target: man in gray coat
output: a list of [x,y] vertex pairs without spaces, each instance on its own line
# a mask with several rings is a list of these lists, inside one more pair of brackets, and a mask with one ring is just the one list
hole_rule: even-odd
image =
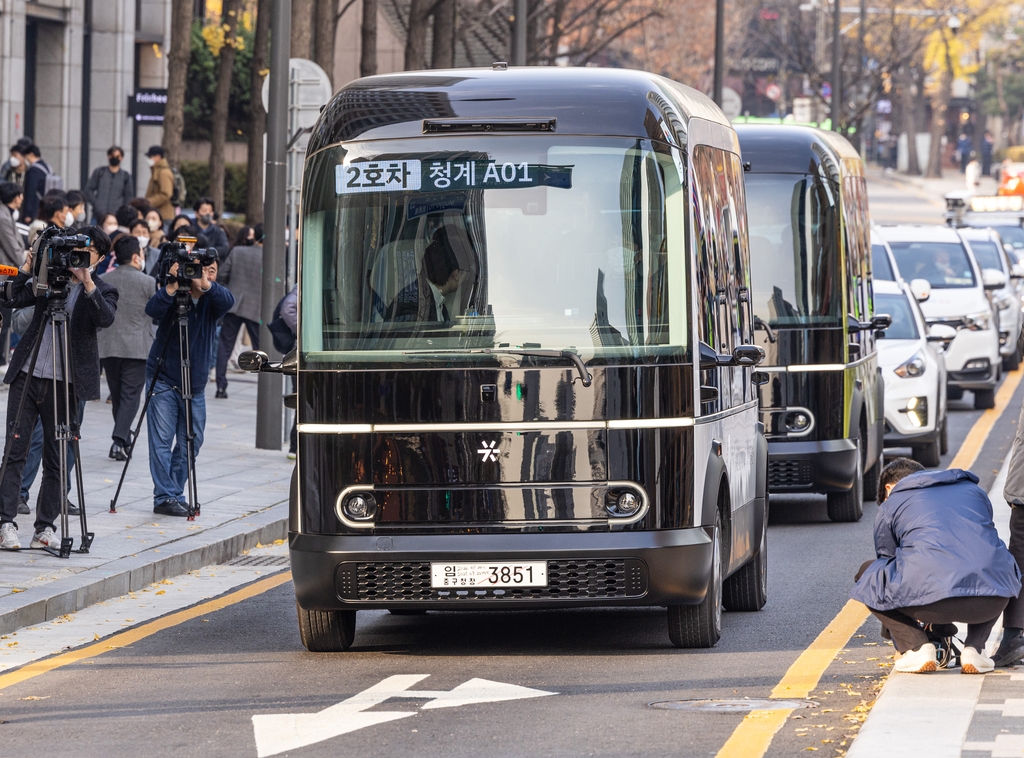
[[[1022,407],[1017,426],[1006,477],[1003,494],[1005,500],[1011,507],[1009,526],[1010,535],[1008,547],[1018,564],[1024,566],[1024,427],[1024,407]],[[1013,665],[1024,658],[1024,588],[1018,596],[1010,600],[1004,612],[1003,623],[1003,634],[1000,645],[993,658],[997,666],[1003,667]],[[1024,347],[1024,332],[1018,337],[1018,350]]]
[[262,245],[259,241],[256,245],[235,247],[221,265],[218,274],[218,283],[225,285],[234,297],[235,301],[230,311],[224,316],[221,327],[216,364],[217,398],[227,399],[227,364],[234,347],[239,330],[244,326],[248,332],[253,349],[259,349],[259,329],[261,317],[262,273]]
[[120,166],[124,156],[123,150],[116,145],[110,147],[107,152],[108,165],[97,167],[92,173],[86,185],[84,192],[92,208],[94,223],[100,225],[107,214],[113,214],[121,207],[128,204],[135,196],[134,185],[131,174]]
[[98,333],[99,354],[111,396],[112,410],[115,423],[109,457],[122,462],[127,459],[126,451],[131,445],[131,429],[145,383],[146,363],[153,340],[152,320],[144,311],[155,290],[155,280],[144,272],[145,262],[136,237],[125,235],[115,241],[114,250],[117,267],[102,275],[104,281],[117,287],[120,294],[117,314],[113,324]]
[[0,187],[0,264],[11,266],[18,268],[23,264],[25,250],[24,241],[18,231],[16,224],[16,214],[19,210],[23,199],[23,191],[21,186],[13,182],[5,182]]

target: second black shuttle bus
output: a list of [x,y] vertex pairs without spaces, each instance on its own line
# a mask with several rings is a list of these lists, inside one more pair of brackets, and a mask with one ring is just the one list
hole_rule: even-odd
[[862,160],[846,139],[831,132],[800,126],[737,125],[745,163],[752,275],[752,302],[757,341],[768,356],[760,369],[772,378],[761,389],[761,411],[769,448],[769,492],[774,493],[827,493],[828,516],[834,521],[857,521],[863,516],[863,499],[874,499],[882,456],[884,428],[883,384],[876,359],[875,332],[890,325],[890,317],[873,313],[868,200]]

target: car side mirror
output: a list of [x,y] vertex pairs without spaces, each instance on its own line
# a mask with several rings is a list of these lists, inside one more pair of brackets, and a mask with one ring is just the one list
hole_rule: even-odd
[[910,290],[915,299],[919,302],[925,302],[930,298],[931,292],[931,287],[930,283],[927,279],[917,278],[910,281]]
[[947,345],[956,337],[957,333],[956,329],[946,324],[934,324],[929,327],[927,338],[927,342],[940,342]]
[[1018,280],[1024,279],[1024,264],[1016,263],[1011,268],[1011,279]]
[[994,269],[985,268],[982,272],[983,285],[985,290],[992,291],[1001,289],[1006,286],[1007,280],[1005,274],[1001,271]]

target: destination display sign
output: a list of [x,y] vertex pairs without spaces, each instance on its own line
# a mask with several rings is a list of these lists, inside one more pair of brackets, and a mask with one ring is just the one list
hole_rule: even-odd
[[512,189],[545,186],[568,189],[572,186],[572,166],[559,166],[487,159],[455,158],[434,157],[436,158],[358,162],[336,165],[336,193],[340,195],[373,192],[413,191],[430,192],[449,192],[453,190],[486,189]]

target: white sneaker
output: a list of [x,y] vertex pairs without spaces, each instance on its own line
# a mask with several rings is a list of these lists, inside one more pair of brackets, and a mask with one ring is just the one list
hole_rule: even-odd
[[937,671],[937,652],[934,643],[926,643],[917,650],[905,653],[894,665],[894,671],[904,673],[925,673]]
[[20,549],[20,545],[17,527],[12,523],[8,522],[0,525],[0,549],[11,550],[16,550]]
[[47,527],[40,531],[36,532],[33,537],[30,544],[30,548],[36,549],[41,548],[50,548],[59,549],[60,545],[60,541],[53,529]]
[[961,674],[982,674],[990,672],[994,669],[994,661],[983,653],[970,646],[964,648],[961,654]]

